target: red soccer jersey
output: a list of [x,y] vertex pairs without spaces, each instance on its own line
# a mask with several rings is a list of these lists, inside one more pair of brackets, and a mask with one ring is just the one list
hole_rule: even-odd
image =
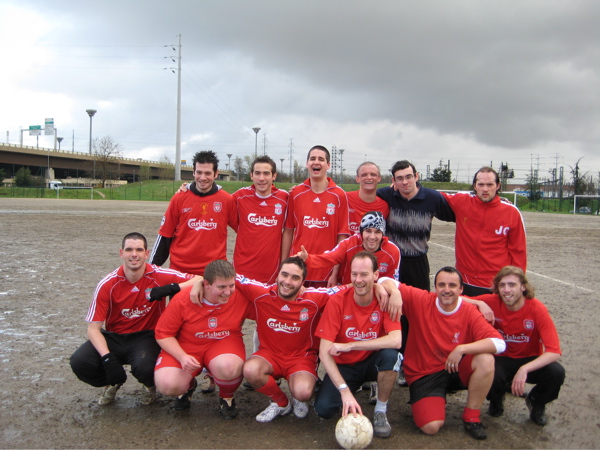
[[[362,238],[361,234],[355,234],[340,242],[335,248],[320,255],[309,255],[306,261],[308,269],[319,269],[330,268],[339,263],[340,267],[341,284],[351,284],[351,270],[350,263],[354,255],[364,250]],[[400,254],[399,248],[384,236],[382,242],[380,249],[374,253],[378,261],[379,267],[379,277],[389,277],[399,281]]]
[[287,207],[288,195],[287,191],[272,187],[272,194],[265,198],[258,196],[254,185],[237,190],[232,196],[236,200],[239,218],[236,243],[234,251],[233,262],[236,272],[250,278],[266,283],[273,283],[278,273],[280,261],[282,233]]
[[515,206],[503,201],[497,196],[490,202],[483,202],[475,195],[460,193],[452,195],[442,193],[455,214],[456,218],[456,229],[455,246],[456,268],[461,272],[465,283],[482,287],[491,287],[494,277],[503,266],[512,265],[520,268],[525,271],[527,263],[527,250],[525,229],[523,219],[519,211]]
[[214,306],[209,305],[205,303],[201,306],[191,302],[190,297],[191,285],[175,295],[156,325],[155,336],[157,340],[169,337],[175,337],[183,350],[187,353],[195,353],[199,347],[205,346],[228,337],[242,337],[242,326],[245,318],[253,318],[251,305],[240,293],[234,292],[227,303]]
[[561,354],[559,339],[554,323],[545,305],[537,299],[526,299],[523,307],[517,311],[510,311],[504,304],[500,296],[491,293],[474,298],[484,301],[494,311],[495,321],[494,326],[501,334],[507,345],[506,351],[500,355],[513,358],[521,358],[541,355],[544,351]]
[[165,308],[165,300],[150,302],[146,299],[145,290],[173,283],[182,283],[188,280],[192,276],[170,269],[165,269],[154,265],[146,264],[144,276],[135,283],[131,283],[126,279],[122,265],[102,279],[97,286],[85,322],[105,322],[104,328],[108,331],[122,334],[148,330],[153,330],[161,314]]
[[238,218],[235,202],[230,194],[220,188],[216,193],[205,196],[198,196],[189,190],[185,192],[174,195],[170,202],[160,227],[159,234],[164,237],[172,238],[170,249],[170,267],[189,273],[202,275],[206,266],[215,259],[226,259],[227,233],[228,224],[236,231]]
[[424,376],[444,370],[447,357],[458,345],[471,343],[486,338],[501,338],[500,334],[485,320],[483,316],[475,306],[460,299],[455,310],[449,313],[443,311],[438,305],[436,293],[415,288],[402,284],[400,288],[403,301],[403,313],[410,324],[404,360],[404,373],[409,384]]
[[[323,192],[318,194],[311,191],[310,179],[305,180],[305,182],[292,188],[290,195],[285,228],[294,229],[293,238],[290,255],[294,255],[301,250],[300,246],[304,245],[309,253],[319,254],[334,247],[337,243],[339,235],[349,235],[348,220],[348,206],[346,193],[329,178],[329,187]],[[331,268],[320,270],[309,270],[305,281],[326,281],[331,274]]]
[[[370,304],[366,306],[359,306],[353,298],[354,289],[347,289],[331,297],[324,311],[316,332],[317,337],[336,343],[346,343],[356,341],[372,340],[386,335],[392,331],[401,329],[400,322],[391,320],[387,312],[382,312],[378,302],[374,297]],[[343,352],[333,358],[337,364],[353,364],[362,361],[375,351],[357,351]]]
[[236,290],[243,294],[248,300],[254,303],[257,330],[260,342],[260,349],[266,349],[277,355],[283,356],[300,357],[318,354],[319,341],[314,335],[322,310],[332,294],[339,292],[341,288],[324,289],[308,288],[304,293],[293,301],[287,301],[280,298],[277,293],[277,284],[265,285],[238,275],[236,279]]
[[372,211],[377,211],[381,212],[386,220],[389,214],[389,206],[387,202],[378,196],[375,201],[371,203],[368,203],[362,200],[359,196],[359,190],[347,192],[347,196],[349,208],[349,227],[351,234],[359,233],[360,223],[365,213]]

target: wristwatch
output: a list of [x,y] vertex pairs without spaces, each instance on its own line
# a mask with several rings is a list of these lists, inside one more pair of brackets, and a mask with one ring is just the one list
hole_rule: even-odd
[[338,390],[340,391],[349,387],[348,386],[346,383],[343,383],[338,386]]

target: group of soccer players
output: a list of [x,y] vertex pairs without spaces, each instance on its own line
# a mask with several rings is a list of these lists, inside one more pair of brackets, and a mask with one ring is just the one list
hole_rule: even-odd
[[[189,409],[201,373],[206,372],[206,393],[219,388],[220,415],[227,420],[239,415],[234,395],[245,377],[250,387],[270,398],[269,406],[255,417],[261,423],[292,412],[300,419],[308,414],[312,396],[316,413],[323,418],[363,412],[353,394],[367,382],[372,382],[374,435],[384,438],[391,435],[386,404],[400,371],[399,384],[408,383],[414,422],[426,434],[436,434],[445,421],[445,397],[448,390],[468,389],[468,399],[462,416],[466,432],[478,440],[487,438],[479,413],[487,396],[490,416],[501,416],[505,392],[525,397],[531,420],[540,426],[546,424],[545,405],[557,397],[565,375],[558,361],[561,351],[554,323],[525,276],[526,245],[523,221],[518,211],[498,198],[499,181],[493,168],[483,168],[474,176],[474,194],[444,195],[421,186],[413,164],[401,160],[392,167],[392,187],[377,190],[382,179],[378,166],[366,161],[357,169],[358,190],[347,194],[326,175],[330,167],[330,152],[321,145],[309,150],[306,165],[310,177],[287,192],[275,187],[276,165],[269,156],[258,157],[252,164],[252,185],[229,195],[217,185],[218,157],[211,151],[198,152],[194,158],[194,181],[172,197],[151,253],[143,235],[132,232],[124,237],[120,252],[123,265],[104,278],[97,286],[87,317],[89,340],[71,356],[71,367],[80,380],[103,389],[99,404],[111,404],[127,376],[122,365],[130,365],[133,376],[144,385],[142,403],[153,403],[158,392],[175,398],[174,409]],[[432,216],[457,222],[456,250],[457,266],[441,268],[434,277],[434,292],[429,292],[429,266],[426,255]],[[256,320],[255,351],[247,358],[241,332],[245,319]],[[228,226],[237,233],[232,265],[226,259]],[[469,282],[469,295],[482,295],[473,299],[463,296],[464,279]],[[290,396],[280,387],[280,379],[286,379]],[[319,362],[326,372],[319,387]],[[536,385],[526,394],[525,382]],[[170,269],[160,267],[169,259]]]

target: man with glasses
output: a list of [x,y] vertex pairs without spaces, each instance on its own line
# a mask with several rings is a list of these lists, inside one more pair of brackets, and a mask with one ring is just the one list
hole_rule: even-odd
[[433,217],[450,222],[455,220],[454,213],[440,193],[434,190],[423,187],[419,182],[419,175],[414,165],[408,161],[404,160],[395,163],[391,169],[393,187],[379,188],[376,194],[388,203],[390,211],[387,221],[387,227],[386,236],[401,249],[401,271],[400,280],[407,285],[430,291],[430,277],[429,263],[427,255]]

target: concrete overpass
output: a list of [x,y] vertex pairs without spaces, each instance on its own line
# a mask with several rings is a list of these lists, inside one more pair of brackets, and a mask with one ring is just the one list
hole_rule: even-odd
[[[0,144],[0,167],[4,168],[6,178],[13,178],[16,172],[22,167],[30,168],[32,175],[50,179],[58,179],[69,184],[91,184],[95,156],[85,153],[32,147],[9,144]],[[130,182],[135,181],[140,172],[142,166],[149,166],[151,178],[158,179],[161,171],[166,167],[173,168],[173,165],[167,165],[141,159],[123,158],[116,159],[118,178]],[[189,165],[181,165],[181,176],[183,180],[193,180],[193,168]],[[219,179],[229,179],[231,173],[227,171],[219,172]]]

